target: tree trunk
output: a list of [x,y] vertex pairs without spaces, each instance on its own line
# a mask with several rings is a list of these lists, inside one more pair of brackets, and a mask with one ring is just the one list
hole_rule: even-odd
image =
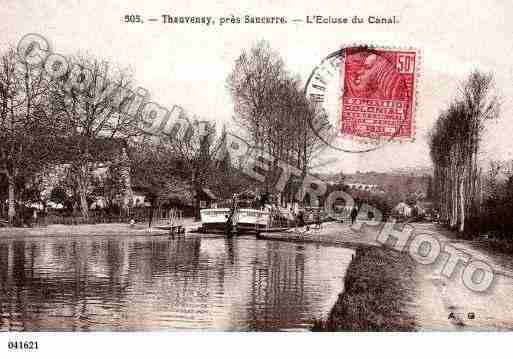
[[84,219],[89,219],[88,206],[87,200],[88,180],[89,175],[88,170],[87,164],[80,164],[77,179],[79,198],[80,200],[81,214]]
[[80,198],[81,214],[84,219],[88,219],[89,218],[88,211],[87,194],[86,191],[81,188],[80,191]]
[[458,184],[455,171],[454,169],[454,165],[451,165],[451,176],[450,180],[451,194],[451,203],[450,226],[451,228],[455,228],[457,223],[457,208],[458,204],[457,197],[457,188]]
[[465,182],[463,174],[460,179],[459,185],[460,199],[460,209],[459,228],[459,232],[463,232],[464,231],[465,221],[466,205],[465,198],[465,190],[464,186]]
[[449,222],[450,215],[451,193],[451,185],[450,187],[451,182],[449,180],[450,173],[449,172],[449,167],[445,167],[444,172],[444,177],[442,180],[442,186],[444,190],[444,221],[443,219],[444,224],[450,223]]
[[199,179],[197,174],[194,172],[191,179],[193,191],[193,196],[194,194],[193,201],[194,215],[196,220],[200,220],[200,199],[199,197],[202,190],[202,186]]
[[14,225],[14,220],[16,215],[16,211],[15,206],[16,205],[15,198],[15,181],[13,176],[9,175],[8,176],[8,219],[10,226]]

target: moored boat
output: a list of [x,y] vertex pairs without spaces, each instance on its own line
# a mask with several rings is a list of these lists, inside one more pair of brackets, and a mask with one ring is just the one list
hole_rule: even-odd
[[202,232],[219,231],[224,231],[231,211],[230,208],[210,208],[200,210],[200,217],[202,226],[201,228]]
[[240,232],[253,231],[257,231],[269,227],[271,220],[271,213],[267,210],[260,210],[248,208],[240,208],[236,210],[236,216],[235,214],[237,230]]
[[[267,228],[269,226],[271,216],[269,211],[249,208],[236,208],[234,211],[232,221],[232,225],[237,232],[252,232]],[[203,232],[224,232],[226,229],[229,217],[232,210],[229,208],[212,208],[200,210],[200,215]]]

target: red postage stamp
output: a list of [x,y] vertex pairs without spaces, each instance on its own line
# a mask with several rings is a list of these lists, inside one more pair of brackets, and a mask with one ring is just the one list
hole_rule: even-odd
[[413,138],[414,132],[415,82],[416,81],[418,56],[415,50],[397,50],[374,48],[346,48],[341,71],[343,91],[341,107],[341,134],[370,139],[396,139],[403,140]]

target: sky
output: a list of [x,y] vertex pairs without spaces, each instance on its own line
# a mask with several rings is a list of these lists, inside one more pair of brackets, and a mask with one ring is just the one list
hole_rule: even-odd
[[[513,47],[512,32],[513,3],[506,1],[481,1],[472,5],[467,1],[293,1],[254,1],[244,4],[240,1],[154,1],[150,4],[139,1],[55,1],[0,0],[0,47],[15,44],[27,33],[38,33],[47,39],[53,52],[63,54],[88,53],[132,69],[139,86],[148,90],[155,102],[169,108],[177,104],[197,115],[219,123],[230,123],[234,114],[232,100],[225,86],[226,79],[241,51],[264,39],[281,54],[288,69],[305,81],[322,58],[346,44],[370,44],[378,46],[413,47],[420,50],[421,57],[415,121],[416,137],[413,143],[391,144],[367,154],[351,154],[327,150],[320,160],[330,164],[315,169],[322,172],[386,171],[394,168],[430,166],[427,135],[438,115],[458,93],[458,86],[473,68],[493,72],[502,102],[501,117],[488,124],[482,146],[481,161],[513,159],[513,144],[510,138],[513,134]],[[231,15],[284,16],[290,19],[316,15],[341,17],[396,16],[400,24],[322,24],[290,23],[283,25],[240,24],[219,26],[217,17]],[[165,24],[147,21],[143,24],[127,24],[122,21],[126,14],[138,14],[145,18],[160,18],[162,14],[181,16],[213,16],[217,23],[213,26]]]

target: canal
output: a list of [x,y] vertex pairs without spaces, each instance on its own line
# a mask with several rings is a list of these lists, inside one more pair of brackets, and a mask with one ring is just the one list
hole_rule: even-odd
[[0,331],[112,331],[183,330],[266,331],[308,329],[314,320],[326,316],[342,290],[345,272],[354,250],[339,247],[260,240],[251,237],[227,238],[208,236],[171,240],[165,237],[97,237],[0,239]]

